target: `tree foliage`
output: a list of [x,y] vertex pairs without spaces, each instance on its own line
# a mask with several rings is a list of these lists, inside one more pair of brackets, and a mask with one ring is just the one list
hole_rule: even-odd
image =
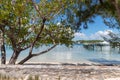
[[119,28],[120,24],[120,1],[118,0],[75,0],[73,5],[66,10],[67,20],[63,21],[66,22],[64,23],[73,27],[73,29],[78,30],[83,29],[81,28],[86,28],[84,29],[88,28],[88,24],[90,23],[94,23],[95,19],[97,16],[101,16],[103,20],[104,23],[111,28],[115,28],[119,29],[120,27]]
[[[56,16],[60,14],[64,9],[65,8],[67,8],[67,3],[66,5],[67,0],[60,0],[62,1],[56,0],[40,0],[40,2],[36,3],[35,1],[29,0],[9,0],[5,1],[3,0],[1,1],[0,2],[0,14],[3,14],[1,15],[0,16],[0,30],[4,30],[5,31],[4,36],[5,40],[5,44],[9,46],[13,51],[13,53],[10,59],[9,64],[15,64],[20,53],[24,50],[29,49],[28,56],[24,57],[26,58],[22,60],[18,63],[21,64],[22,64],[33,57],[36,56],[40,55],[47,52],[51,50],[57,45],[62,44],[66,44],[64,45],[68,46],[72,45],[73,32],[74,33],[70,27],[62,25],[57,25],[57,23],[54,23],[50,21],[54,21]],[[43,45],[51,45],[51,47],[44,51],[36,53],[33,53],[33,50],[36,46],[36,48]]]

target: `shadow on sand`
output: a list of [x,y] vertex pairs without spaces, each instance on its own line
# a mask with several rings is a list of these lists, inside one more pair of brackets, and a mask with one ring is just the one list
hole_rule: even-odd
[[89,59],[89,61],[101,64],[106,65],[120,65],[120,61],[116,60],[109,60],[102,58],[98,59]]

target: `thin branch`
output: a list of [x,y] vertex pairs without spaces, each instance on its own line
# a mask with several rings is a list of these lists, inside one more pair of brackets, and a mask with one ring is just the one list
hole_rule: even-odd
[[55,37],[56,36],[51,35],[51,32],[49,30],[45,29],[47,34],[51,37],[51,39],[53,42],[53,44],[56,44],[55,39],[54,41]]
[[20,48],[21,51],[25,50],[31,47],[31,45],[27,45],[29,46],[26,46],[22,48]]
[[10,39],[13,49],[16,50],[17,48],[16,47],[17,45],[16,44],[17,38],[15,34],[14,35],[14,29],[12,27],[8,27],[10,28],[10,32],[13,32],[13,33],[6,32],[8,33],[6,33]]
[[[24,49],[30,48],[29,55],[33,54],[32,53],[33,48],[36,42],[39,38],[39,37],[41,34],[43,30],[46,19],[44,16],[42,16],[40,11],[37,5],[31,0],[30,0],[32,3],[34,7],[39,14],[42,19],[42,24],[40,28],[40,30],[34,40],[31,44],[23,48],[20,49],[22,50],[26,50]],[[27,40],[23,39],[22,41],[18,43],[19,45]],[[28,33],[28,35],[29,35],[29,34]]]
[[103,0],[99,0],[100,4],[104,5],[103,4]]
[[38,56],[47,52],[51,50],[57,46],[57,44],[54,45],[46,50],[41,52],[32,54],[32,56]]
[[20,34],[21,24],[21,19],[22,18],[18,17],[18,36]]
[[30,51],[29,50],[29,55],[33,54],[32,53],[33,48],[36,42],[39,38],[39,37],[41,34],[43,30],[46,19],[44,18],[43,17],[43,22],[41,26],[40,30],[35,39],[31,44]]
[[[66,4],[65,5],[64,4],[62,8],[61,6],[61,8],[57,13],[53,15],[53,18],[57,15],[63,10],[64,10],[64,8]],[[62,4],[61,3],[61,5],[62,5]]]
[[38,56],[47,52],[51,50],[55,47],[56,47],[56,44],[46,50],[39,53],[29,55],[18,63],[18,64],[22,64],[27,61],[33,57]]
[[32,53],[33,48],[35,44],[43,30],[46,19],[42,14],[41,16],[41,13],[37,5],[31,0],[30,0],[32,3],[34,7],[39,14],[42,19],[42,24],[40,30],[35,39],[33,42],[32,44],[31,42],[30,52],[29,50],[29,55],[33,54]]
[[62,9],[60,10],[55,14],[54,13],[53,18],[57,15],[62,11]]
[[23,39],[17,43],[17,45],[21,45],[23,43],[28,41],[24,39],[32,33],[30,32],[28,33],[27,33]]
[[43,18],[43,16],[38,7],[32,0],[30,0],[32,3],[35,9],[39,14],[39,16]]
[[114,6],[115,6],[118,18],[120,21],[120,10],[118,2],[118,0],[114,0]]
[[52,40],[54,45],[46,50],[35,54],[32,54],[32,56],[37,56],[45,53],[51,50],[57,46],[57,45],[54,39],[55,37],[51,35],[51,32],[46,29],[45,29],[50,36]]

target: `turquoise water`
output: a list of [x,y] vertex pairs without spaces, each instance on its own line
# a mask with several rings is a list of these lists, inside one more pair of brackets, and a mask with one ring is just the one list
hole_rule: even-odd
[[[81,45],[74,45],[73,48],[68,48],[62,45],[63,46],[58,46],[52,50],[47,53],[44,54],[37,57],[33,58],[30,60],[28,61],[35,62],[56,62],[65,63],[69,62],[84,63],[92,62],[99,63],[115,63],[120,64],[120,52],[119,54],[118,49],[112,49],[108,46],[104,46],[102,49],[102,50],[98,47],[97,46],[95,50],[90,50],[85,48]],[[28,51],[23,51],[25,52],[22,52],[18,60],[18,61],[22,59],[26,56]],[[10,49],[7,49],[7,60],[9,60],[12,52]],[[45,46],[44,46],[41,48],[35,49],[34,52],[38,52],[46,49],[48,48]]]

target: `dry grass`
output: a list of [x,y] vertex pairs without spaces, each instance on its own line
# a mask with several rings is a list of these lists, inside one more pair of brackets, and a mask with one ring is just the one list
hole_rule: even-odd
[[[30,75],[25,77],[26,78],[17,78],[11,77],[6,75],[0,74],[0,80],[42,80],[42,78],[38,75],[33,75],[35,76]],[[61,80],[61,78],[59,76],[57,80]],[[50,79],[45,79],[48,80]]]

